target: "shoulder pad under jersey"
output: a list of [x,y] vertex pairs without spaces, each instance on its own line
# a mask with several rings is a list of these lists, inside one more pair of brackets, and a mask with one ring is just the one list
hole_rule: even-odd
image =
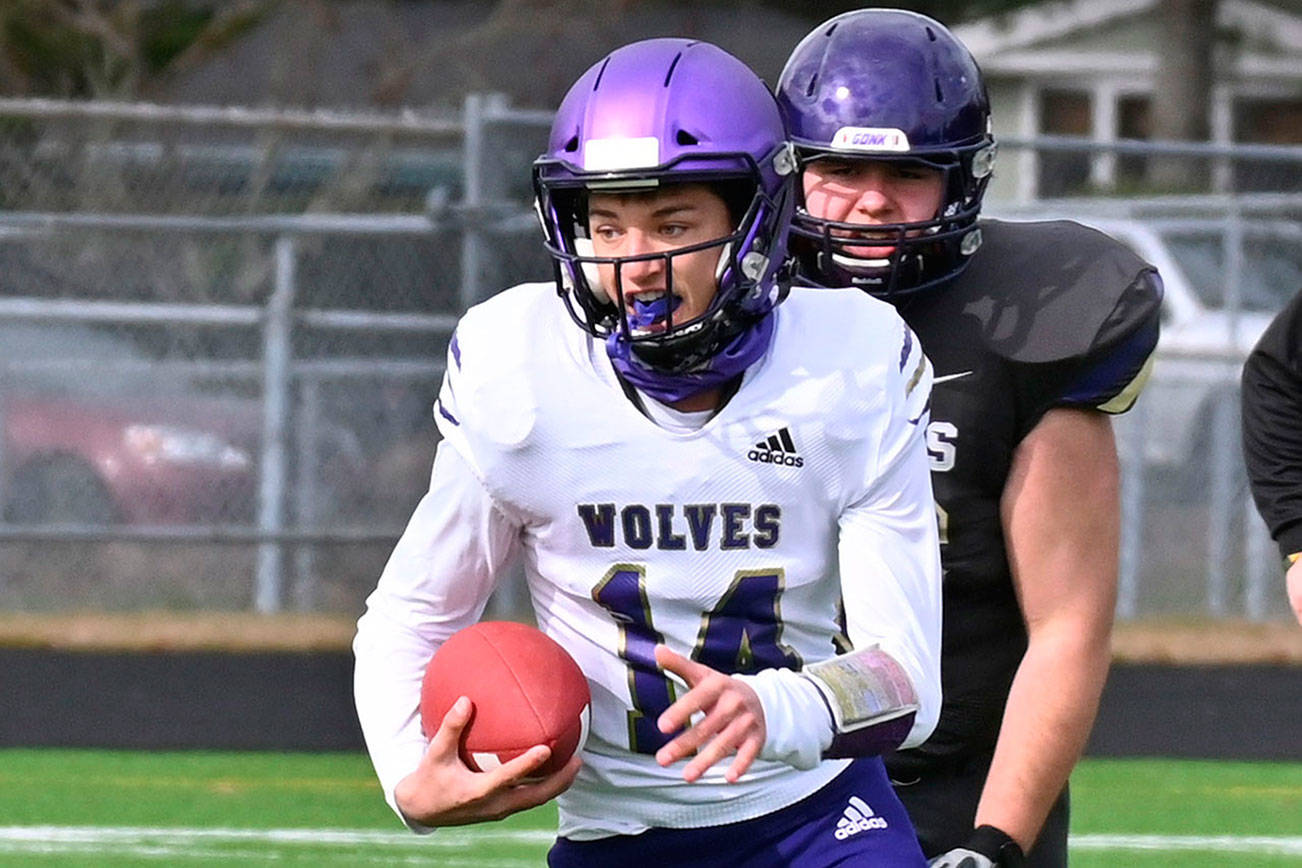
[[441,434],[455,443],[470,457],[480,451],[477,442],[497,450],[515,448],[526,442],[536,420],[536,400],[532,372],[534,356],[549,349],[549,343],[563,339],[568,323],[559,323],[554,310],[561,307],[550,284],[526,284],[505,291],[469,309],[460,320],[449,345],[446,371],[434,412]]
[[1156,329],[1162,293],[1161,281],[1155,269],[1120,242],[1099,231],[1071,221],[1018,222],[982,220],[983,245],[948,290],[960,294],[966,315],[978,317],[989,346],[1004,358],[1023,363],[1047,363],[1082,357],[1120,343],[1140,329]]
[[916,336],[893,306],[853,288],[834,289],[793,287],[789,298],[775,312],[780,321],[768,364],[808,384],[821,383],[823,391],[802,388],[802,394],[818,396],[819,412],[828,438],[850,442],[862,441],[867,426],[899,418],[915,425],[928,410],[932,375],[930,364]]

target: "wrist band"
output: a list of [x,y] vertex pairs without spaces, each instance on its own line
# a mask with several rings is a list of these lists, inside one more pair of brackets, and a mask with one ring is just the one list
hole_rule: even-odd
[[833,741],[823,754],[825,758],[847,758],[877,755],[897,748],[909,736],[919,706],[915,690],[905,670],[893,657],[875,645],[806,666],[800,675],[817,687],[831,713],[834,731]]
[[997,867],[1004,868],[1022,868],[1025,862],[1024,854],[1017,842],[1001,829],[988,824],[977,827],[968,840],[967,848],[990,858]]
[[806,666],[802,674],[813,681],[823,695],[832,713],[835,728],[838,733],[844,733],[910,713],[918,709],[917,696],[907,674],[896,660],[875,645],[868,648],[835,657]]

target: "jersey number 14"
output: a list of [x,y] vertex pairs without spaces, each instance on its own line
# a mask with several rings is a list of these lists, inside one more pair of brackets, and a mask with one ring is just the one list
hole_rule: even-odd
[[[703,613],[697,639],[690,658],[725,674],[747,674],[769,668],[800,669],[801,659],[793,649],[781,643],[780,601],[785,577],[781,570],[738,570],[728,590],[711,610]],[[645,565],[619,564],[613,566],[593,591],[593,599],[611,614],[620,627],[619,653],[629,666],[628,681],[633,707],[629,714],[630,748],[636,753],[653,754],[674,736],[660,732],[655,721],[675,700],[673,685],[654,660],[654,648],[665,641],[654,625],[646,585]]]

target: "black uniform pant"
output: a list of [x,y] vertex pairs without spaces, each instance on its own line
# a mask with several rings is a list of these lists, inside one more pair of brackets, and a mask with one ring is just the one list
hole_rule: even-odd
[[[895,789],[915,826],[924,854],[930,859],[965,843],[973,829],[976,810],[992,759],[990,752],[942,767],[914,765],[911,761],[902,767],[888,763]],[[1069,822],[1069,792],[1065,789],[1053,806],[1034,846],[1027,855],[1026,868],[1065,868],[1067,864],[1067,841]]]

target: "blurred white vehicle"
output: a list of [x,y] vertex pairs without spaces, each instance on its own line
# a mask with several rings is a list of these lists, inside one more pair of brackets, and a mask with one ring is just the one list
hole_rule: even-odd
[[1237,382],[1244,359],[1277,311],[1302,287],[1302,225],[1295,220],[1256,217],[1231,221],[1218,217],[1121,217],[1037,211],[990,215],[1007,219],[1072,219],[1100,230],[1122,242],[1159,270],[1164,282],[1161,335],[1151,378],[1136,413],[1123,424],[1143,423],[1142,439],[1145,464],[1176,484],[1180,492],[1191,497],[1205,491],[1217,431],[1232,441],[1233,454],[1237,455]]

